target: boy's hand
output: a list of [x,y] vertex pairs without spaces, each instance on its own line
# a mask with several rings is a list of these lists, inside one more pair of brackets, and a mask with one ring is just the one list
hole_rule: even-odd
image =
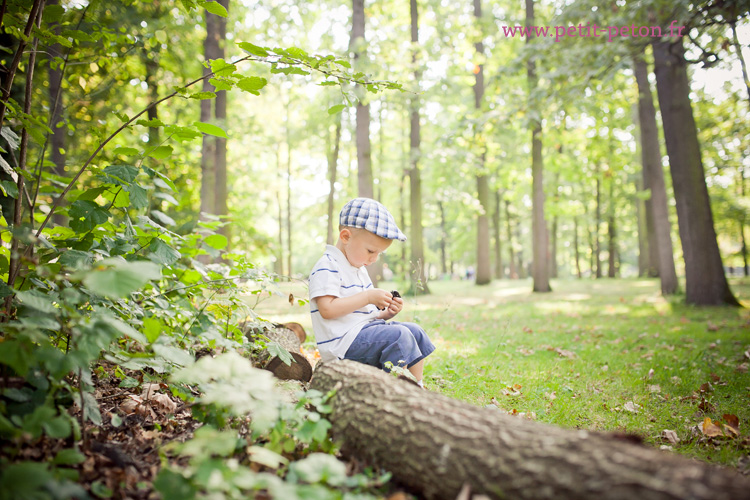
[[376,288],[376,289],[369,290],[366,292],[368,301],[379,309],[382,310],[389,307],[391,304],[393,299],[392,294],[385,290]]
[[403,299],[400,297],[393,297],[391,303],[387,309],[381,313],[381,319],[389,320],[398,314],[402,310],[404,303]]

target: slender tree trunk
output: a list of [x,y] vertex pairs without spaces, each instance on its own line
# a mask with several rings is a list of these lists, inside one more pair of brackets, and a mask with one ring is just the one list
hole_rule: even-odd
[[[743,261],[744,277],[750,276],[750,270],[748,266],[748,254],[745,233],[745,220],[744,216],[738,220],[739,226],[741,242],[741,252]],[[739,169],[740,182],[739,182],[742,198],[744,199],[746,195],[745,179],[744,174],[744,167]]]
[[[488,176],[485,170],[486,148],[482,143],[477,168],[477,189],[480,211],[477,221],[477,265],[475,281],[477,285],[485,285],[491,283],[490,242],[489,217],[490,209]],[[473,0],[473,9],[475,20],[480,36],[479,41],[474,44],[479,63],[475,67],[475,82],[473,87],[475,99],[475,108],[478,113],[482,111],[484,92],[484,65],[480,62],[484,57],[484,46],[481,38],[482,28],[482,11],[481,0]],[[484,134],[480,131],[477,135],[480,137]]]
[[[412,263],[415,268],[412,274],[411,286],[412,290],[420,290],[423,294],[430,293],[425,273],[424,248],[422,218],[421,176],[419,165],[419,160],[421,155],[420,116],[420,106],[418,94],[411,97],[410,136],[410,168],[409,172],[410,182],[411,245],[411,257]],[[410,0],[412,63],[414,67],[414,77],[418,87],[421,77],[421,71],[417,56],[419,46],[418,31],[418,9],[417,0]]]
[[665,39],[653,43],[657,88],[677,208],[679,232],[682,241],[686,278],[686,303],[701,305],[740,305],[730,289],[726,279],[716,237],[709,197],[697,134],[689,96],[690,90],[682,38],[672,41]]
[[367,365],[341,359],[316,368],[309,387],[324,393],[332,392],[330,420],[334,437],[341,442],[343,454],[392,472],[395,479],[428,500],[450,500],[482,496],[489,499],[546,500],[612,500],[619,499],[666,500],[683,499],[706,500],[738,500],[747,498],[750,480],[736,472],[628,441],[613,435],[577,429],[567,429],[504,414],[500,411],[479,407],[420,388]]
[[283,196],[282,192],[283,180],[283,172],[281,162],[281,157],[280,144],[277,143],[276,152],[277,187],[276,193],[277,203],[278,238],[278,249],[275,269],[278,276],[280,277],[284,275],[284,242],[283,235],[284,231],[283,208]]
[[576,268],[577,278],[580,279],[582,278],[582,275],[580,263],[579,240],[578,233],[578,218],[576,215],[574,218],[574,243],[573,241],[574,249],[575,266]]
[[[679,290],[674,261],[674,252],[671,237],[671,228],[665,183],[662,165],[656,116],[650,85],[648,81],[648,69],[642,55],[635,55],[634,60],[634,71],[639,93],[639,101],[638,105],[641,136],[641,148],[644,178],[644,187],[650,190],[650,199],[654,239],[649,231],[649,246],[655,245],[662,294],[667,295],[675,293]],[[655,253],[650,251],[651,256]]]
[[601,182],[598,162],[595,169],[596,181],[596,223],[594,231],[595,243],[594,259],[596,266],[596,272],[595,277],[598,279],[602,278],[602,271],[601,252],[599,231],[601,224]]
[[[638,240],[638,276],[643,277],[648,275],[649,261],[649,249],[647,227],[645,211],[645,201],[636,195],[634,202],[636,212]],[[636,192],[640,193],[644,191],[643,182],[643,178],[635,180],[636,188]]]
[[[216,148],[215,173],[216,177],[215,186],[215,214],[221,217],[226,217],[228,214],[228,205],[227,201],[228,191],[227,160],[227,139],[222,137],[215,137]],[[226,131],[227,105],[227,90],[216,91],[214,114],[215,113],[214,119],[216,124]],[[219,43],[218,42],[219,57],[225,59],[226,28],[227,18],[219,16],[217,16]],[[231,242],[230,233],[231,224],[225,224],[218,231],[226,237]],[[229,10],[229,0],[217,0],[225,9]]]
[[[56,175],[66,177],[66,157],[65,153],[66,145],[67,127],[64,126],[63,111],[65,107],[62,85],[63,73],[62,61],[55,62],[54,58],[63,58],[62,45],[55,43],[49,47],[48,76],[49,83],[48,92],[50,111],[50,126],[52,133],[50,140],[50,159],[54,166],[53,168]],[[67,217],[57,211],[53,216],[54,223],[58,225],[65,225]],[[55,22],[50,27],[56,35],[60,36],[61,29],[59,23]],[[59,0],[47,0],[47,6],[59,4]]]
[[[371,159],[371,147],[369,131],[370,123],[370,107],[366,100],[366,95],[364,89],[358,85],[355,90],[358,100],[356,112],[356,137],[358,172],[358,195],[362,197],[374,198],[374,192]],[[353,54],[355,69],[361,68],[363,56],[365,51],[365,0],[353,0],[353,7],[352,26],[349,49]]]
[[[201,170],[201,200],[200,209],[202,214],[215,215],[216,173],[216,143],[214,136],[204,134],[202,141]],[[219,38],[219,17],[205,10],[204,14],[206,22],[206,37],[204,41],[204,59],[208,61],[220,57]],[[200,103],[200,122],[212,122],[214,101],[213,99],[202,99]],[[204,78],[202,91],[207,92],[214,92],[215,88],[210,82],[209,78]],[[203,67],[203,73],[204,77],[210,73],[210,68]]]
[[617,260],[616,232],[615,219],[614,179],[614,175],[608,180],[610,181],[609,198],[608,229],[608,277],[613,278],[617,276],[618,269]]
[[558,276],[557,254],[558,238],[558,217],[556,214],[553,218],[551,233],[550,248],[550,256],[548,264],[551,278],[557,278]]
[[[538,292],[551,292],[549,281],[548,254],[548,232],[544,212],[544,197],[542,143],[542,128],[540,119],[532,119],[531,123],[532,151],[532,209],[533,291]],[[531,112],[541,114],[541,110],[535,95],[538,84],[538,77],[536,71],[535,57],[529,54],[527,62],[527,78],[529,90],[529,105]],[[530,29],[534,24],[534,0],[525,0],[526,10],[526,26]],[[527,36],[526,43],[528,48],[534,47],[534,36]]]
[[286,179],[287,197],[286,214],[287,236],[287,266],[288,276],[291,281],[293,274],[292,260],[293,258],[292,246],[293,248],[292,213],[292,191],[291,186],[292,180],[292,144],[290,127],[291,127],[290,115],[291,99],[291,95],[288,103],[287,101],[286,116],[286,145],[287,159],[286,163],[287,171]]
[[447,232],[446,227],[445,212],[443,203],[440,199],[438,202],[438,206],[440,214],[440,227],[441,231],[440,236],[440,246],[441,266],[441,270],[444,277],[448,271],[447,264],[446,250]]
[[732,33],[732,45],[737,55],[740,62],[745,88],[748,95],[748,105],[750,108],[750,79],[748,75],[748,71],[745,59],[742,52],[740,43],[737,35],[736,28],[736,22],[730,22],[731,29]]
[[[335,186],[337,174],[337,166],[340,146],[341,132],[342,126],[341,113],[338,113],[336,121],[335,130],[332,148],[328,156],[328,165],[329,193],[327,203],[327,217],[328,221],[327,234],[327,244],[332,245],[335,243],[334,236],[334,220]],[[330,138],[330,132],[326,135]]]
[[518,272],[516,268],[516,261],[514,253],[513,238],[511,225],[510,208],[510,203],[506,198],[505,203],[505,214],[507,233],[507,237],[509,252],[509,279],[518,279]]
[[501,206],[501,194],[499,190],[495,192],[495,205],[493,215],[493,223],[495,239],[495,279],[502,279],[504,275],[502,256],[502,241],[500,216]]
[[523,253],[523,246],[519,243],[523,240],[521,240],[521,226],[520,217],[516,220],[515,229],[516,241],[518,241],[519,245],[517,253],[516,252],[518,262],[517,266],[518,276],[521,279],[525,279],[528,275]]

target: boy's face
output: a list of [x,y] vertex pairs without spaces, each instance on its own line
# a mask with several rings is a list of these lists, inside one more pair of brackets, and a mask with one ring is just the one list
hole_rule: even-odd
[[391,244],[392,240],[382,238],[364,229],[345,228],[341,230],[339,238],[340,248],[351,265],[355,267],[367,266],[377,261],[379,255],[385,251]]

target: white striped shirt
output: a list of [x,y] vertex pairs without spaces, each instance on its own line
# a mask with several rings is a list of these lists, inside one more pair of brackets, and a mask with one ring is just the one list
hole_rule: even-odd
[[330,361],[336,359],[342,359],[363,326],[377,317],[379,312],[373,304],[369,304],[364,307],[335,319],[324,319],[319,312],[316,299],[321,296],[348,297],[372,288],[372,283],[364,265],[358,268],[351,265],[344,254],[336,246],[328,245],[325,253],[314,266],[309,277],[309,295],[313,330],[322,361]]

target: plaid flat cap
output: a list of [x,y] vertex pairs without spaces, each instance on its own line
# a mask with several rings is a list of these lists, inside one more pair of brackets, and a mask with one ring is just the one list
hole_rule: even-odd
[[406,237],[397,226],[393,217],[387,209],[378,201],[367,198],[357,198],[348,202],[340,212],[339,223],[343,226],[362,228],[380,237],[393,240],[406,241]]

